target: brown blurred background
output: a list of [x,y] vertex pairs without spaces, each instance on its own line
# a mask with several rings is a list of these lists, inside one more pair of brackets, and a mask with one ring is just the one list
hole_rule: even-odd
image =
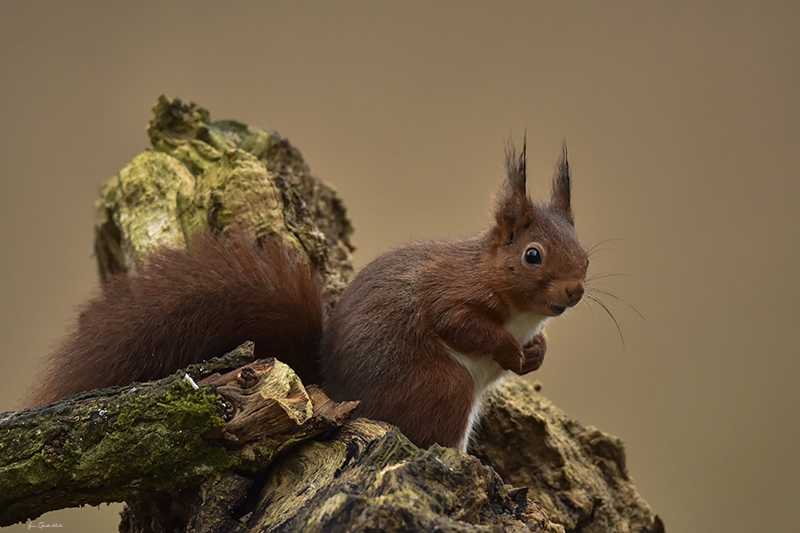
[[[562,140],[568,140],[578,229],[587,246],[599,245],[592,259],[592,275],[621,274],[595,282],[640,311],[646,322],[624,303],[604,296],[624,335],[624,345],[610,317],[589,301],[551,325],[547,361],[535,377],[543,382],[543,392],[574,417],[624,439],[629,468],[640,491],[672,532],[793,531],[800,473],[800,372],[798,312],[800,249],[800,5],[796,2],[381,2],[135,2],[0,2],[0,362],[0,411],[12,409],[81,303],[98,284],[91,253],[93,205],[99,186],[148,145],[145,128],[160,93],[201,103],[216,118],[232,118],[279,131],[302,150],[315,173],[338,186],[355,224],[358,266],[403,241],[468,235],[490,222],[491,197],[503,178],[503,146],[510,135],[518,142],[527,128],[531,193],[545,195]],[[76,532],[116,530],[118,506],[48,514],[40,519]]]

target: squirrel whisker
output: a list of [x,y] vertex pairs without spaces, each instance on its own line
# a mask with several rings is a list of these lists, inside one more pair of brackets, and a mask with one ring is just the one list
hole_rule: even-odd
[[633,277],[633,274],[616,273],[611,274],[607,274],[592,276],[586,279],[587,284],[593,281],[606,278],[613,277]]
[[618,321],[610,310],[600,299],[593,295],[588,292],[592,291],[596,292],[596,289],[587,288],[587,293],[584,295],[587,299],[596,303],[607,313],[613,322],[617,330],[621,340],[623,347],[625,346],[625,340]]
[[649,323],[642,313],[631,304],[625,300],[619,297],[614,294],[604,290],[593,287],[588,287],[587,291],[598,293],[612,298],[622,303],[628,307],[636,313],[645,323]]
[[618,241],[624,241],[627,239],[619,238],[609,238],[598,242],[591,247],[587,250],[587,254],[591,257],[591,255],[595,252],[600,250],[597,250],[598,247],[609,242]]
[[[587,254],[575,231],[571,202],[571,181],[565,147],[554,176],[549,203],[533,203],[526,189],[526,148],[519,154],[509,145],[506,160],[506,178],[489,229],[471,237],[450,241],[411,243],[381,255],[360,270],[328,313],[323,279],[277,239],[267,238],[254,243],[243,228],[229,228],[224,236],[210,233],[198,236],[185,252],[163,247],[150,254],[139,273],[114,275],[81,310],[81,315],[29,396],[30,405],[39,405],[85,390],[156,379],[192,363],[224,354],[245,341],[253,341],[256,358],[276,357],[293,368],[304,384],[318,383],[333,401],[361,401],[355,415],[394,423],[413,443],[424,448],[434,443],[466,451],[481,411],[484,395],[509,371],[522,375],[539,369],[544,359],[547,344],[542,329],[546,322],[578,303],[585,291]],[[614,319],[607,307],[592,296]]]

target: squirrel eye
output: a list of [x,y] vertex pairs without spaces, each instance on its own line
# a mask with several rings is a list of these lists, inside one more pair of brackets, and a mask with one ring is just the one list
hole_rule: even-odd
[[525,251],[524,258],[525,262],[531,265],[542,265],[542,255],[539,249],[535,247],[530,247]]

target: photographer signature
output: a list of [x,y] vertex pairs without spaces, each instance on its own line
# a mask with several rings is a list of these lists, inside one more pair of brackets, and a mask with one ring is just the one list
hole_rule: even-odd
[[32,528],[37,528],[41,530],[41,529],[54,527],[63,527],[60,523],[48,524],[43,523],[45,522],[40,522],[37,524],[32,522],[28,522],[27,526],[29,531]]

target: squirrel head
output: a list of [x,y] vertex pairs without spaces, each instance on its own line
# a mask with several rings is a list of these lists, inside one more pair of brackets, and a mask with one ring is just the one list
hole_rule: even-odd
[[496,223],[490,233],[490,242],[486,274],[491,280],[492,289],[498,294],[517,312],[532,312],[546,316],[557,316],[578,303],[583,295],[588,262],[587,253],[575,231],[570,199],[571,191],[570,174],[565,143],[553,180],[550,202],[546,204],[532,202],[526,191],[526,145],[523,144],[522,153],[517,157],[513,145],[507,150],[506,164],[507,178],[495,212]]

